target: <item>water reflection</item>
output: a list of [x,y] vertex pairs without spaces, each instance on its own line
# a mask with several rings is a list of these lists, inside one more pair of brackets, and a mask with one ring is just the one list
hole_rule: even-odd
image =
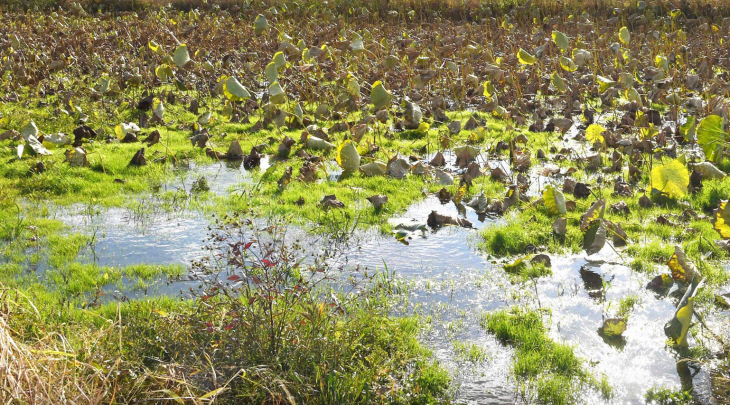
[[[493,224],[494,220],[479,217],[470,207],[463,210],[451,203],[443,205],[433,196],[409,208],[401,217],[424,222],[433,209],[443,215],[467,218],[476,229],[445,227],[438,230],[429,229],[421,236],[414,237],[408,246],[398,243],[394,237],[372,231],[358,232],[348,245],[340,245],[342,265],[373,269],[387,267],[410,287],[401,313],[420,313],[431,322],[423,341],[433,348],[435,357],[451,369],[458,383],[457,400],[466,403],[512,403],[516,402],[515,383],[510,375],[512,350],[500,344],[478,325],[483,312],[515,305],[550,309],[551,316],[547,320],[552,338],[572,344],[597,376],[605,375],[615,390],[615,401],[622,403],[641,403],[648,388],[656,387],[685,388],[693,383],[697,391],[708,378],[702,367],[677,360],[677,354],[667,346],[662,327],[674,310],[673,292],[664,297],[646,288],[648,276],[632,272],[626,263],[615,263],[601,256],[588,258],[581,255],[551,256],[553,275],[539,279],[533,284],[513,283],[503,269],[474,248],[480,229]],[[80,259],[93,261],[101,265],[120,266],[144,263],[188,263],[204,254],[203,248],[208,231],[208,219],[198,215],[157,215],[141,221],[124,209],[110,209],[97,216],[85,216],[68,212],[58,217],[77,231],[96,234],[93,256],[87,251]],[[608,339],[597,331],[605,318],[614,314],[619,301],[628,296],[635,296],[638,302],[628,317],[627,329],[620,339]],[[477,344],[488,354],[486,361],[474,365],[458,357],[454,342]],[[317,239],[300,229],[292,228],[290,237],[301,241],[303,245],[324,248],[335,246],[322,239]],[[196,285],[183,281],[161,286],[157,293],[174,294]],[[586,403],[602,403],[597,393],[584,393]]]

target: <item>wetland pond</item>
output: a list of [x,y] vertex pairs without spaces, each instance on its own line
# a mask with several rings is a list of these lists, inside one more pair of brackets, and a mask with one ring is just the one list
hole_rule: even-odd
[[[500,343],[480,326],[482,313],[515,305],[546,310],[550,312],[549,333],[554,340],[567,343],[585,360],[594,375],[605,377],[614,390],[613,402],[642,403],[647,389],[659,387],[693,389],[693,396],[702,403],[713,403],[707,364],[678,362],[678,356],[666,343],[663,326],[676,307],[673,291],[661,296],[646,288],[645,278],[632,272],[625,258],[608,247],[595,254],[551,255],[552,275],[528,281],[512,281],[501,264],[476,249],[478,231],[502,220],[477,215],[471,208],[459,208],[453,203],[443,204],[433,195],[415,204],[393,221],[423,224],[404,242],[375,231],[355,231],[343,242],[316,235],[294,226],[288,227],[286,238],[299,241],[311,250],[338,249],[337,261],[343,268],[388,269],[406,286],[402,306],[397,312],[404,314],[418,313],[428,321],[421,340],[433,350],[434,357],[447,366],[455,380],[457,403],[520,403],[511,372],[513,349]],[[140,214],[129,209],[115,208],[90,211],[73,206],[56,210],[55,218],[68,225],[70,231],[93,236],[92,242],[79,253],[78,261],[118,267],[142,264],[188,265],[205,254],[204,247],[210,232],[208,216],[190,211]],[[144,289],[106,288],[109,297],[125,299],[159,295],[183,295],[197,284],[190,276],[158,280],[153,287]],[[607,340],[599,333],[606,307],[628,296],[633,297],[635,304],[625,332],[620,340]],[[246,172],[232,165],[213,165],[190,169],[210,183],[212,192],[224,193],[248,177]],[[474,228],[446,227],[435,230],[425,226],[430,211],[471,221]],[[730,312],[722,312],[706,322],[716,326],[727,324]],[[606,401],[596,393],[585,393],[585,403],[600,403]],[[478,348],[478,359],[462,355],[464,347]],[[165,185],[173,189],[193,187],[183,179],[180,186]]]

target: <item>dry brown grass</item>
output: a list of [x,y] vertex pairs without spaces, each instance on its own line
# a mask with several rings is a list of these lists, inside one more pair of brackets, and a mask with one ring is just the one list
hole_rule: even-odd
[[162,365],[151,371],[137,364],[127,362],[120,354],[110,350],[108,342],[112,341],[121,346],[123,337],[121,333],[121,317],[104,328],[96,331],[85,330],[82,339],[76,338],[76,346],[63,336],[55,332],[50,332],[43,337],[26,343],[21,334],[13,330],[9,324],[12,317],[24,311],[6,298],[7,290],[0,289],[0,404],[90,404],[127,403],[133,400],[163,401],[168,400],[190,403],[207,403],[215,397],[201,398],[196,395],[199,391],[186,381],[187,371],[176,365]]
[[59,336],[51,335],[33,345],[28,345],[18,341],[14,337],[15,333],[10,329],[7,322],[10,313],[1,313],[0,318],[0,375],[2,375],[0,398],[4,403],[41,403],[90,404],[101,403],[113,388],[109,381],[114,368],[105,374],[101,368],[77,360],[77,356],[66,340]]

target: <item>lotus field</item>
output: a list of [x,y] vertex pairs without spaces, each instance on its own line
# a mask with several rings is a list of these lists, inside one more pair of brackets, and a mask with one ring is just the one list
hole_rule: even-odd
[[712,0],[463,0],[171,0],[7,0],[0,3],[0,401],[13,404],[166,403],[199,404],[730,404],[730,4]]

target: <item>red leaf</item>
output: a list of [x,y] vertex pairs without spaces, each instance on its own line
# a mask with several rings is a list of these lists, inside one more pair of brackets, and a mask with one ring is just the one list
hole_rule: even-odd
[[263,259],[262,262],[266,267],[273,267],[277,264],[271,261],[267,259]]
[[249,242],[244,246],[244,250],[247,250],[252,246],[253,242]]
[[235,282],[236,281],[240,280],[242,278],[238,275],[233,275],[227,278],[229,279],[227,280]]

